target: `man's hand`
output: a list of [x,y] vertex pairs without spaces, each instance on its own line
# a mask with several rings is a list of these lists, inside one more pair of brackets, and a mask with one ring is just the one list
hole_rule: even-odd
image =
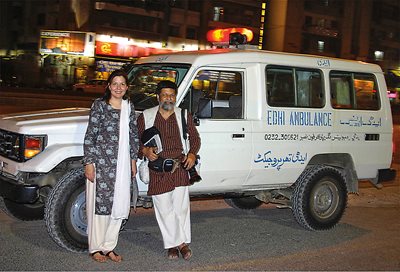
[[194,166],[195,165],[196,157],[194,154],[190,153],[188,153],[186,157],[185,157],[183,161],[184,165],[184,167],[187,171],[188,170]]
[[88,180],[92,182],[94,182],[95,178],[95,169],[94,164],[88,164],[86,165],[85,166],[85,175]]
[[132,177],[135,177],[137,172],[137,167],[136,160],[131,160],[131,167]]
[[142,152],[145,157],[150,161],[155,161],[158,157],[157,153],[156,155],[157,147],[143,147],[143,148]]

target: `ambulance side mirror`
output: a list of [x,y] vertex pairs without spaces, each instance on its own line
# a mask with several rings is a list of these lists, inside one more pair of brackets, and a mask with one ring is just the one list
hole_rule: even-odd
[[198,104],[198,109],[196,113],[195,112],[195,117],[194,122],[195,120],[195,124],[199,124],[199,120],[197,119],[204,119],[211,118],[212,116],[212,100],[208,98],[200,98]]

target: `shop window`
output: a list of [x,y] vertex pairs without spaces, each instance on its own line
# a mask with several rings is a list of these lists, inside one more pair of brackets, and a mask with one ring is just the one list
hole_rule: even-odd
[[188,27],[186,33],[186,38],[189,39],[197,39],[197,33],[196,28]]
[[310,16],[305,16],[305,26],[307,27],[312,26],[312,17]]
[[46,21],[46,14],[42,13],[41,13],[37,15],[37,25],[40,26],[44,26]]
[[199,11],[200,12],[202,8],[202,3],[203,5],[202,1],[194,0],[192,0],[188,2],[188,6],[189,10],[195,11]]
[[175,26],[171,25],[169,27],[169,36],[175,37],[179,37],[180,35],[180,30],[179,26]]

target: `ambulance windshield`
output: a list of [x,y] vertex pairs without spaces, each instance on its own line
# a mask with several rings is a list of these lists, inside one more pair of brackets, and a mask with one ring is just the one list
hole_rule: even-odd
[[134,104],[137,110],[143,110],[158,105],[158,103],[155,91],[158,83],[163,80],[169,80],[175,82],[179,86],[189,69],[191,65],[169,64],[159,64],[147,64],[133,65],[131,69],[128,70],[129,84],[129,90],[128,90],[131,100]]

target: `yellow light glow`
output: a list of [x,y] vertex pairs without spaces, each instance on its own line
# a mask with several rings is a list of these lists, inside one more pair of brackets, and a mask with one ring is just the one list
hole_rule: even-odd
[[39,152],[40,154],[40,150],[38,149],[26,149],[24,153],[25,158],[31,158],[38,154]]

